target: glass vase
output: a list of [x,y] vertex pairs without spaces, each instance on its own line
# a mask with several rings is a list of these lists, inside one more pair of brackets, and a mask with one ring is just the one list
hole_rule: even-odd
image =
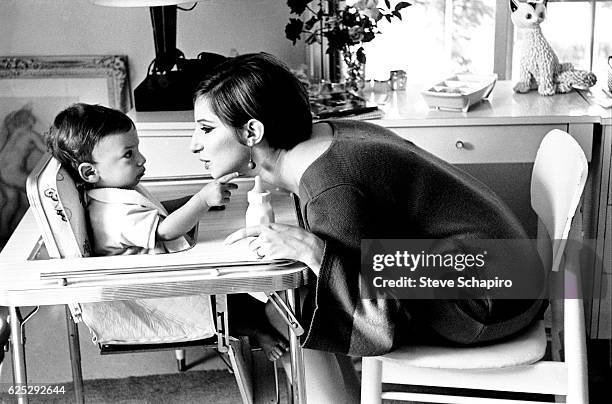
[[365,85],[365,63],[360,62],[354,52],[346,50],[342,52],[344,64],[344,76],[347,90],[357,93],[363,89]]

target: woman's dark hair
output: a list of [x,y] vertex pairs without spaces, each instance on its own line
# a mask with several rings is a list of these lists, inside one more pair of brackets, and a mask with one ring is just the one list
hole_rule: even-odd
[[239,129],[251,119],[256,119],[263,123],[265,130],[265,137],[269,145],[274,148],[288,150],[311,137],[312,117],[309,106],[308,94],[305,88],[283,63],[267,53],[255,53],[242,55],[229,59],[217,67],[217,72],[211,77],[201,82],[195,92],[194,101],[203,98],[209,101],[211,109],[225,125]]
[[75,181],[82,181],[78,172],[78,165],[84,162],[93,162],[93,150],[96,144],[104,137],[109,135],[128,132],[134,127],[133,121],[125,114],[117,110],[98,105],[93,105],[82,103],[76,103],[61,111],[55,118],[53,124],[44,136],[48,151],[69,171]]

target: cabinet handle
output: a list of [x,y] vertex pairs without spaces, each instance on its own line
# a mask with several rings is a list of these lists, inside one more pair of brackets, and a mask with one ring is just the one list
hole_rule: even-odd
[[460,140],[457,140],[455,144],[456,148],[459,149],[463,149],[465,146],[464,142]]

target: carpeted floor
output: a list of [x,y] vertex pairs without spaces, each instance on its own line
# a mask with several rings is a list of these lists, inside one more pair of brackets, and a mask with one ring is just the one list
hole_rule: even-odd
[[[84,380],[85,399],[86,403],[97,404],[116,403],[120,404],[179,403],[183,404],[198,403],[232,404],[241,402],[240,394],[232,374],[225,370],[212,370],[208,371],[190,371],[182,373],[113,379]],[[29,395],[30,403],[67,403],[74,402],[74,392],[71,384],[66,384],[64,394],[45,396]],[[6,393],[6,388],[0,395],[0,403],[11,403],[16,402],[15,397]]]
[[[86,403],[101,404],[150,404],[178,403],[182,404],[199,403],[230,404],[241,403],[240,394],[233,375],[226,370],[219,370],[197,371],[193,370],[189,372],[115,379],[104,379],[84,380],[84,386]],[[600,366],[595,359],[589,364],[592,368],[590,374],[590,403],[595,404],[601,404],[609,402],[609,386],[612,379],[612,372],[607,364],[608,355],[601,355],[600,361],[606,363]],[[75,402],[72,384],[65,384],[65,394],[47,395],[29,395],[30,403],[71,403]],[[15,396],[10,395],[6,392],[9,386],[0,383],[0,404],[16,403]],[[422,387],[406,388],[406,390],[417,392],[434,392],[432,388]],[[284,381],[280,381],[281,402],[286,402],[286,392]],[[386,404],[400,404],[395,401],[385,401]],[[555,401],[550,395],[548,401]]]

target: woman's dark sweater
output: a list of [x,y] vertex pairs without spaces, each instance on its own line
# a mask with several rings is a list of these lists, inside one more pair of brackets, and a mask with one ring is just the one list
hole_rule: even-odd
[[[536,299],[496,300],[486,296],[465,300],[362,299],[360,276],[360,247],[362,239],[527,239],[526,234],[515,216],[491,190],[470,175],[428,153],[386,129],[369,123],[350,121],[325,121],[333,127],[333,139],[329,149],[308,167],[300,182],[299,197],[306,228],[325,240],[325,250],[316,286],[311,288],[305,302],[303,317],[308,330],[303,346],[309,348],[362,356],[383,354],[398,346],[423,338],[441,343],[476,344],[494,341],[511,335],[525,328],[541,313],[542,301]],[[537,282],[544,282],[545,274],[535,249],[516,251],[516,258]],[[508,270],[503,262],[495,268],[501,273]]]

